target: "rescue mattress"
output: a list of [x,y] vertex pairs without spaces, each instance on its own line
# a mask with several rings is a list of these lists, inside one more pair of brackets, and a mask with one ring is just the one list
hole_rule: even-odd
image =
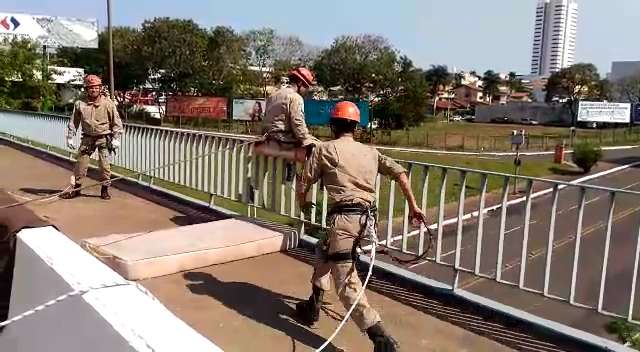
[[269,228],[243,220],[233,218],[206,223],[144,233],[124,234],[117,234],[86,239],[81,242],[81,246],[128,280],[137,280],[162,276],[203,267],[240,260],[294,248],[298,245],[295,231],[282,230],[276,227]]

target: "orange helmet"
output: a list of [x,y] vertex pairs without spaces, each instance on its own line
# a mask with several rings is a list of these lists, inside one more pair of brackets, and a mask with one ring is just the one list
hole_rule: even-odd
[[99,86],[103,85],[101,80],[98,76],[94,75],[89,75],[87,76],[86,76],[84,81],[86,87]]
[[360,123],[360,113],[359,109],[355,103],[348,101],[342,101],[337,103],[331,113],[331,119],[341,119],[354,121]]
[[305,67],[298,67],[289,72],[289,77],[293,76],[297,78],[302,82],[308,87],[312,87],[314,80],[314,75],[310,70]]

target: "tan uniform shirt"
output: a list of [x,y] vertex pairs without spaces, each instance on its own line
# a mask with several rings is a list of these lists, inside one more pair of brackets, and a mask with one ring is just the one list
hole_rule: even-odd
[[77,101],[74,106],[74,111],[70,122],[68,128],[69,135],[74,135],[80,124],[84,135],[97,136],[113,134],[114,138],[118,138],[121,134],[123,129],[121,120],[116,107],[114,103],[108,98],[102,96],[94,102]]
[[304,172],[304,184],[311,185],[321,178],[327,190],[329,205],[332,206],[340,204],[363,204],[372,205],[375,199],[375,183],[378,173],[395,178],[407,171],[392,159],[381,154],[375,149],[355,141],[352,136],[344,136],[335,140],[321,143],[313,150]]
[[267,99],[265,115],[263,123],[263,134],[268,134],[270,138],[286,143],[294,143],[306,146],[313,143],[317,140],[310,134],[306,125],[304,111],[304,99],[290,86],[283,86]]

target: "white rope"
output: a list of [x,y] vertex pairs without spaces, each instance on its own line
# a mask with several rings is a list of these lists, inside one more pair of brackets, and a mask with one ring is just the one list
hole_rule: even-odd
[[[107,183],[111,183],[127,177],[131,177],[142,174],[148,174],[153,171],[158,170],[180,164],[194,161],[199,159],[235,148],[254,143],[257,142],[252,140],[238,144],[234,146],[231,146],[214,151],[198,155],[194,157],[186,159],[181,159],[177,161],[141,171],[134,171],[117,177],[80,187],[81,188],[73,188],[74,190],[79,191],[89,188],[104,185]],[[71,187],[67,187],[65,190],[50,196],[39,197],[25,201],[0,206],[0,210],[24,205],[34,203],[52,200],[56,198],[52,203],[60,200],[59,196],[63,195],[69,191]]]
[[369,281],[372,275],[375,259],[376,249],[378,242],[375,220],[373,216],[369,215],[367,218],[365,233],[368,234],[372,243],[370,256],[371,260],[368,272],[365,280],[359,292],[355,301],[344,317],[343,319],[334,332],[326,341],[322,346],[315,350],[317,352],[322,352],[335,338],[347,322],[353,311],[358,304],[364,294]]
[[105,284],[97,286],[92,286],[81,289],[75,290],[60,296],[36,307],[23,313],[16,316],[6,321],[0,322],[0,327],[5,327],[18,321],[52,306],[65,300],[69,298],[77,296],[81,296],[91,291],[122,286],[135,285],[129,281],[125,283],[119,283]]
[[[0,323],[0,328],[3,328],[16,322],[42,311],[54,305],[76,296],[81,296],[92,291],[110,288],[129,286],[132,286],[136,288],[144,294],[155,300],[155,297],[146,289],[137,283],[129,281],[125,282],[106,284],[95,286],[91,286],[69,292],[38,306],[32,309]],[[150,351],[155,351],[155,349],[141,336],[131,329],[130,332],[138,338],[145,346]]]

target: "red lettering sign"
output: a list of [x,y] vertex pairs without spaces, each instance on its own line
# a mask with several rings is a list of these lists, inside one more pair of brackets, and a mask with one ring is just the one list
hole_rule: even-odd
[[177,117],[200,117],[214,119],[227,119],[227,98],[206,97],[174,96],[176,97],[169,97],[167,104],[167,115]]

